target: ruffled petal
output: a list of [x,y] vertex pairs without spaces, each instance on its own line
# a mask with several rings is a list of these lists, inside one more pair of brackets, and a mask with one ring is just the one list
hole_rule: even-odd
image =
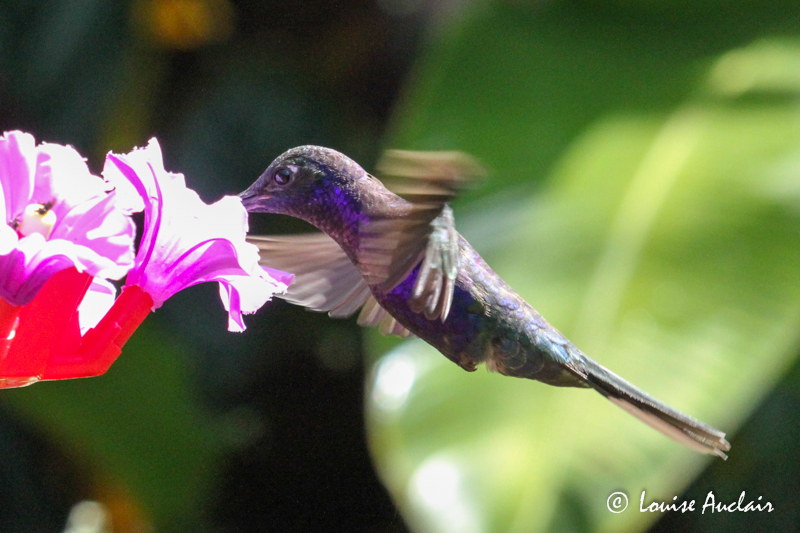
[[43,143],[37,147],[36,172],[35,186],[31,198],[33,202],[41,204],[51,201],[56,200],[52,209],[60,220],[66,213],[82,203],[98,197],[106,196],[108,186],[102,179],[91,174],[85,161],[73,147],[47,143]]
[[109,153],[105,161],[104,168],[102,174],[104,178],[114,189],[117,195],[119,206],[130,213],[142,212],[152,208],[153,204],[159,202],[154,175],[151,169],[151,164],[156,168],[163,169],[160,148],[156,140],[152,139],[146,148],[136,149],[125,155],[120,155]]
[[292,278],[291,274],[260,268],[257,248],[245,242],[247,227],[247,213],[238,197],[225,197],[211,205],[206,205],[194,191],[186,187],[183,175],[171,173],[164,170],[160,147],[154,138],[145,148],[136,150],[126,155],[108,154],[103,174],[107,181],[115,187],[121,203],[130,211],[143,210],[145,217],[144,231],[134,265],[127,278],[126,285],[138,285],[153,298],[155,309],[179,290],[201,282],[216,281],[221,284],[221,296],[229,314],[229,329],[236,332],[245,329],[240,315],[259,309],[274,293],[284,291]]
[[37,153],[34,137],[29,134],[17,131],[12,131],[4,134],[0,139],[0,183],[2,184],[3,202],[0,206],[0,214],[5,225],[11,224],[14,219],[30,202],[34,190],[35,184]]
[[[220,297],[226,310],[229,314],[228,330],[234,332],[244,331],[245,327],[242,315],[253,313],[264,305],[271,295],[260,290],[260,281],[257,277],[243,276],[230,276],[218,279],[219,283]],[[284,293],[295,276],[281,272],[279,276],[272,279],[276,280],[274,294]]]

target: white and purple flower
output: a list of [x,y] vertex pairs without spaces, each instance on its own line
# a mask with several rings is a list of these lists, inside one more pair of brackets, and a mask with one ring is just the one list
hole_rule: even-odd
[[52,274],[73,266],[80,272],[104,279],[121,279],[133,265],[135,227],[129,216],[116,207],[116,194],[108,192],[106,183],[100,178],[92,175],[81,156],[71,147],[52,144],[37,144],[30,134],[14,131],[0,136],[0,182],[3,194],[0,203],[0,213],[5,224],[0,224],[0,296],[13,306],[29,304]]
[[[32,135],[13,131],[0,136],[0,212],[6,223],[0,225],[0,387],[27,385],[41,379],[61,379],[102,375],[119,355],[123,345],[148,314],[181,289],[211,280],[220,283],[220,296],[229,315],[228,330],[244,331],[243,314],[255,312],[274,294],[286,290],[294,275],[258,266],[258,248],[246,242],[247,214],[238,197],[226,197],[208,206],[186,185],[183,176],[165,171],[160,148],[155,138],[145,147],[124,155],[108,154],[103,173],[106,181],[90,174],[84,161],[73,148],[54,144],[36,145]],[[144,230],[134,258],[135,227],[129,215],[144,210]],[[120,296],[108,281],[128,275]]]
[[256,312],[273,294],[285,291],[294,275],[258,266],[259,257],[257,248],[245,241],[248,226],[247,213],[238,197],[227,196],[211,205],[206,205],[194,191],[186,187],[183,175],[167,172],[164,168],[159,143],[153,138],[145,148],[135,150],[126,155],[109,154],[103,173],[108,182],[115,187],[121,202],[131,212],[144,211],[144,230],[134,264],[127,277],[126,286],[137,285],[153,299],[154,309],[160,307],[166,299],[182,289],[201,282],[215,281],[220,283],[220,296],[229,314],[229,331],[241,331],[245,329],[241,314]]

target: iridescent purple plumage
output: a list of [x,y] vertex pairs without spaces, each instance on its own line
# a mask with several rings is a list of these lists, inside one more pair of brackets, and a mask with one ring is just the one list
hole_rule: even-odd
[[248,211],[282,213],[304,219],[319,228],[324,234],[282,238],[249,237],[261,250],[262,264],[297,274],[284,299],[335,316],[348,316],[363,306],[358,322],[363,325],[379,325],[384,333],[419,336],[464,369],[473,371],[481,363],[504,375],[533,379],[557,386],[592,388],[659,431],[698,451],[724,457],[730,446],[720,431],[668,407],[587,357],[508,286],[456,230],[448,202],[464,182],[460,175],[475,168],[466,156],[450,153],[393,152],[384,166],[388,173],[407,179],[399,197],[346,156],[327,148],[304,146],[288,151],[276,159],[259,179],[241,195]]

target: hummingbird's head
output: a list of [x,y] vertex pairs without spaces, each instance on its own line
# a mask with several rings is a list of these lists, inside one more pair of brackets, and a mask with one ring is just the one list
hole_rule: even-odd
[[260,212],[286,214],[300,218],[319,226],[322,221],[337,218],[335,211],[360,211],[358,204],[357,181],[366,174],[359,165],[346,156],[334,150],[316,146],[301,146],[287,151],[274,160],[259,178],[246,190],[239,195],[248,212]]

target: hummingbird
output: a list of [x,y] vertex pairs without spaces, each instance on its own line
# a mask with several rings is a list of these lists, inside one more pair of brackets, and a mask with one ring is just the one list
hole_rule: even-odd
[[310,234],[271,237],[249,236],[248,241],[258,246],[262,265],[294,273],[296,278],[280,299],[340,318],[352,316],[359,308],[358,324],[379,327],[382,333],[423,339],[460,367],[471,372],[481,364],[502,375],[537,380],[553,386],[593,389],[643,422],[692,449],[726,459],[730,446],[724,433],[666,405],[589,358],[506,284],[456,230],[453,213],[448,202],[483,172],[476,160],[460,152],[437,152],[387,151],[377,166],[379,175],[395,182],[391,190],[347,156],[330,148],[302,145],[278,156],[255,182],[239,195],[248,213],[276,213],[300,218],[322,231]]

